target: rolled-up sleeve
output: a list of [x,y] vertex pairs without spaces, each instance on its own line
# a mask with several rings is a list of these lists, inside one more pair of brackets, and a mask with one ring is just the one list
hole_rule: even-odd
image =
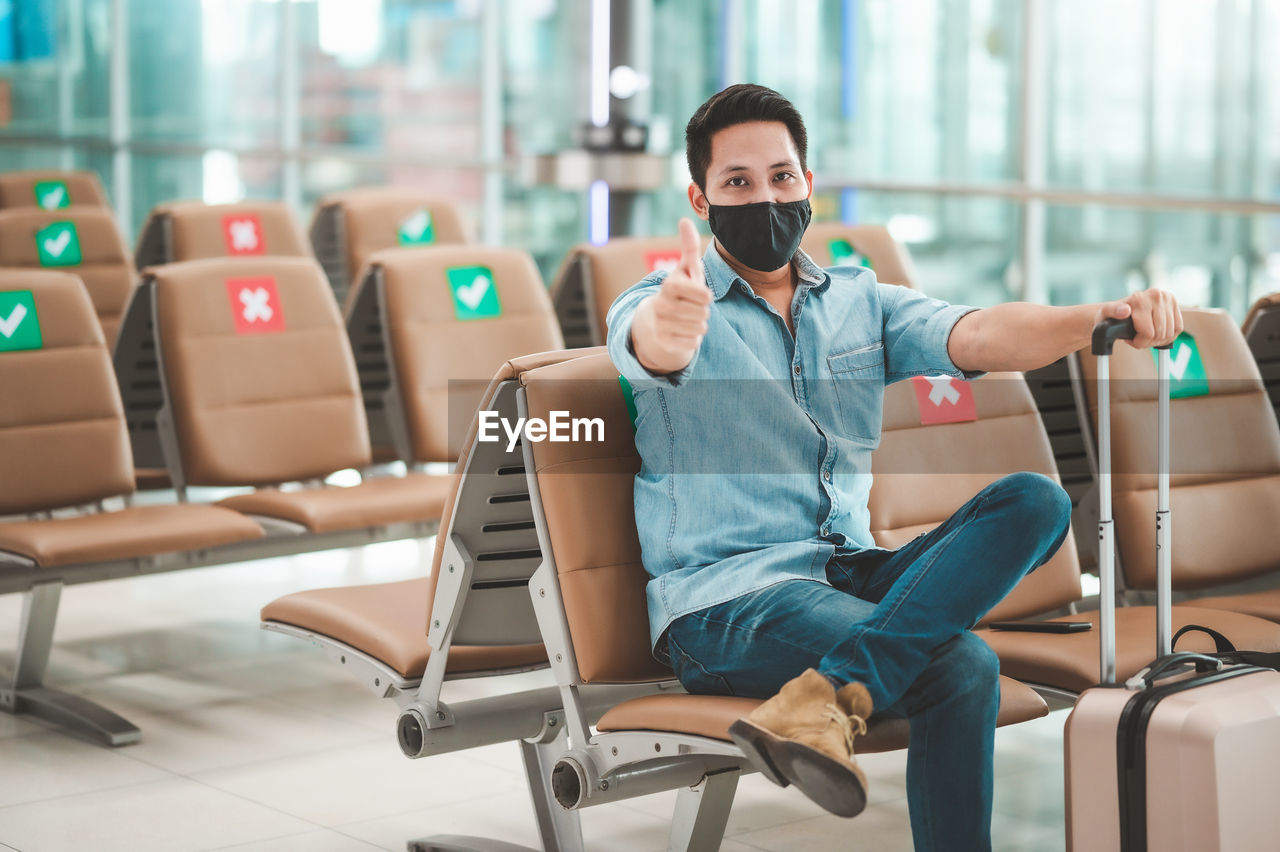
[[905,287],[878,283],[883,319],[883,337],[885,352],[885,380],[889,383],[920,375],[947,375],[954,378],[973,379],[986,374],[982,371],[963,371],[955,365],[948,352],[948,341],[955,324],[965,315],[979,309],[971,306],[950,304]]
[[696,351],[689,365],[675,373],[661,374],[653,373],[642,365],[635,354],[631,338],[632,323],[636,309],[643,300],[659,290],[663,277],[650,276],[620,294],[611,306],[606,316],[608,353],[614,365],[635,389],[654,386],[677,387],[690,373],[699,357]]

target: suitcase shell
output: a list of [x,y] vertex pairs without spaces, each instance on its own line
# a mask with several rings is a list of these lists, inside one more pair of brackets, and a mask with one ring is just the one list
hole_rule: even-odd
[[[1152,712],[1146,734],[1146,848],[1163,852],[1247,852],[1280,850],[1280,671],[1258,670],[1163,697]],[[1124,707],[1137,693],[1122,686],[1099,686],[1083,692],[1067,720],[1065,735],[1067,849],[1094,852],[1121,849],[1118,750],[1118,723]]]
[[[1175,674],[1114,686],[1114,571],[1110,484],[1108,361],[1114,340],[1134,336],[1130,320],[1127,335],[1118,331],[1126,323],[1107,320],[1094,331],[1093,352],[1098,356],[1099,472],[1101,508],[1099,568],[1101,580],[1100,685],[1082,692],[1067,720],[1064,739],[1067,849],[1082,852],[1137,852],[1148,849],[1157,852],[1280,851],[1280,672],[1249,666],[1229,667],[1219,672]],[[1159,356],[1159,494],[1155,524],[1158,574],[1156,664],[1170,659],[1171,574],[1169,492],[1169,360],[1167,350]]]

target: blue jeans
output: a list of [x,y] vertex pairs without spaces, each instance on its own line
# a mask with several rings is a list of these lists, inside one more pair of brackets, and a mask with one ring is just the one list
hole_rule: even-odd
[[989,850],[995,730],[999,702],[998,661],[992,649],[969,630],[1028,573],[1051,558],[1067,535],[1071,506],[1066,493],[1047,476],[1018,472],[989,485],[940,526],[894,551],[872,549],[837,554],[826,567],[830,585],[794,578],[676,620],[666,635],[675,674],[690,692],[771,698],[788,681],[812,666],[838,686],[856,680],[868,688],[876,711],[873,717],[905,717],[910,723],[907,771],[908,803],[916,850]]

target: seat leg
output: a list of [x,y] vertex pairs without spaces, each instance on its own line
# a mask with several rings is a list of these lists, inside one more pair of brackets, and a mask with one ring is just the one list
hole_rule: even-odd
[[523,740],[519,743],[537,824],[544,850],[559,852],[583,852],[584,848],[579,813],[565,809],[555,800],[550,783],[551,774],[557,758],[564,750],[563,742],[565,738],[563,733],[552,742],[535,744]]
[[15,714],[26,714],[44,719],[102,744],[114,747],[134,743],[140,739],[140,730],[122,717],[84,698],[44,687],[43,683],[52,646],[52,640],[62,584],[54,582],[37,585],[25,593],[17,653],[11,685],[0,688],[0,709]]
[[707,775],[698,786],[679,790],[671,831],[669,849],[673,852],[715,852],[721,845],[741,772],[737,768]]

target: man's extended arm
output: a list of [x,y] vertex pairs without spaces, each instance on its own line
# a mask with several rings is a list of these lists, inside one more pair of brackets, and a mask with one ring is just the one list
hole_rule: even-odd
[[1055,307],[1022,302],[1007,303],[969,313],[955,323],[948,341],[948,353],[956,367],[968,371],[1025,371],[1039,368],[1088,345],[1093,327],[1104,318],[1133,318],[1138,336],[1130,344],[1139,348],[1171,343],[1183,329],[1183,319],[1175,298],[1165,290],[1149,289],[1131,295],[1120,301],[1064,307]]

